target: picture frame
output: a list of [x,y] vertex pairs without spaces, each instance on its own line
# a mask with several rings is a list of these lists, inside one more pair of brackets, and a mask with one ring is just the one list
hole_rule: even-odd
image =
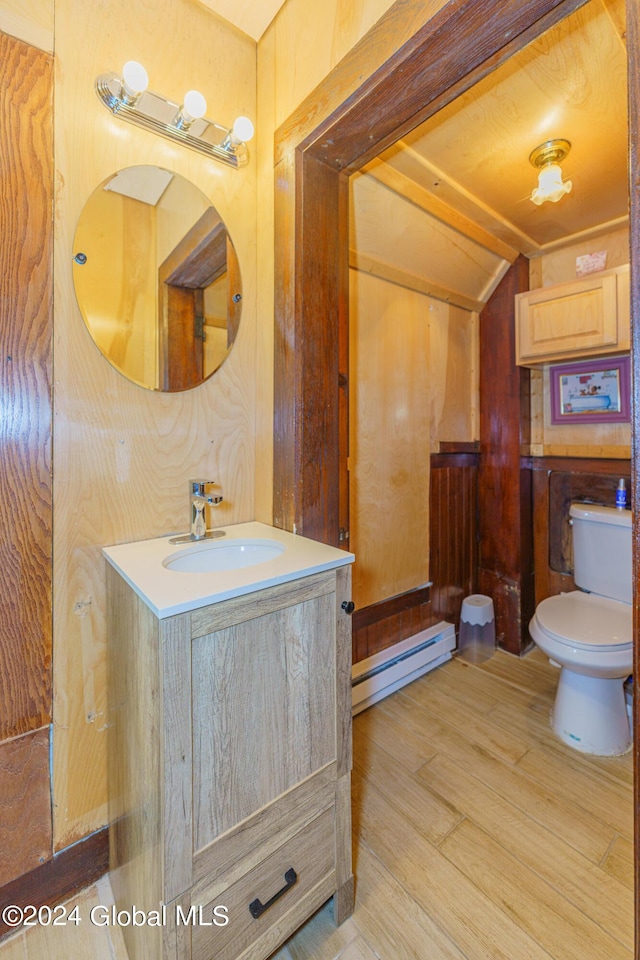
[[600,358],[550,366],[551,424],[575,423],[591,424],[592,423],[630,422],[630,360],[628,356]]

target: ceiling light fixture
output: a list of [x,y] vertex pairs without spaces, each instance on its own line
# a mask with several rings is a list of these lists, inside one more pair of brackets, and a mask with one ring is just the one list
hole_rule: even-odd
[[192,89],[186,93],[181,105],[147,89],[148,81],[147,73],[143,66],[135,61],[128,61],[124,66],[122,74],[106,73],[96,77],[95,86],[98,97],[112,114],[236,168],[243,166],[248,162],[249,153],[245,143],[253,136],[253,124],[246,117],[239,117],[230,129],[205,118],[207,106],[204,96],[198,91]]
[[571,148],[570,142],[564,139],[552,139],[541,144],[534,149],[529,156],[529,160],[534,167],[539,169],[538,186],[533,191],[530,198],[534,204],[539,205],[547,201],[557,202],[572,190],[572,181],[563,181],[560,163],[567,155]]

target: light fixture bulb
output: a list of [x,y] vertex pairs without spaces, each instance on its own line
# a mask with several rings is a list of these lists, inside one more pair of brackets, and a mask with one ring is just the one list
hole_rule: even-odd
[[254,137],[254,126],[251,120],[244,116],[240,116],[234,122],[232,130],[232,136],[235,143],[248,142]]
[[181,112],[186,122],[190,123],[197,119],[201,118],[205,115],[207,108],[207,103],[205,98],[198,90],[189,90],[185,95]]
[[122,72],[122,81],[126,101],[133,102],[148,88],[148,75],[143,65],[132,60],[125,63]]
[[538,187],[534,189],[531,195],[531,201],[538,206],[547,201],[558,202],[562,197],[571,192],[572,186],[572,181],[563,182],[562,177],[562,170],[559,164],[553,163],[549,163],[543,167],[540,171],[538,179]]
[[567,139],[557,138],[546,141],[535,148],[529,156],[530,163],[539,171],[538,178],[538,186],[533,190],[530,199],[534,204],[539,205],[547,201],[557,202],[572,190],[572,181],[563,182],[560,163],[565,159],[571,149],[571,144]]

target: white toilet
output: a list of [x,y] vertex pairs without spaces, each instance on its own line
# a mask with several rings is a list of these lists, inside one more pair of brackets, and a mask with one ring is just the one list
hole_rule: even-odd
[[631,511],[574,502],[569,509],[573,533],[574,579],[579,590],[547,598],[539,604],[529,625],[530,635],[538,647],[561,668],[552,721],[553,729],[562,740],[579,751],[602,756],[623,754],[632,745],[623,685],[632,670],[632,596]]

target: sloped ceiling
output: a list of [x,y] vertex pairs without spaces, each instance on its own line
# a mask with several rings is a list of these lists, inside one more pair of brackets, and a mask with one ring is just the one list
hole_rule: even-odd
[[[627,153],[627,98],[624,0],[591,0],[381,155],[365,169],[366,174],[453,231],[467,249],[470,273],[464,276],[464,293],[484,302],[518,252],[531,257],[574,240],[626,224],[628,216]],[[572,192],[557,203],[533,204],[529,199],[538,174],[527,158],[535,147],[546,140],[560,137],[571,141],[571,150],[563,165],[563,176],[573,182]],[[486,251],[496,258],[494,281],[487,286]],[[397,242],[388,254],[396,261],[402,257]],[[367,216],[354,203],[354,217]],[[473,278],[473,262],[484,263]]]
[[253,38],[258,41],[286,0],[199,0],[203,4]]

